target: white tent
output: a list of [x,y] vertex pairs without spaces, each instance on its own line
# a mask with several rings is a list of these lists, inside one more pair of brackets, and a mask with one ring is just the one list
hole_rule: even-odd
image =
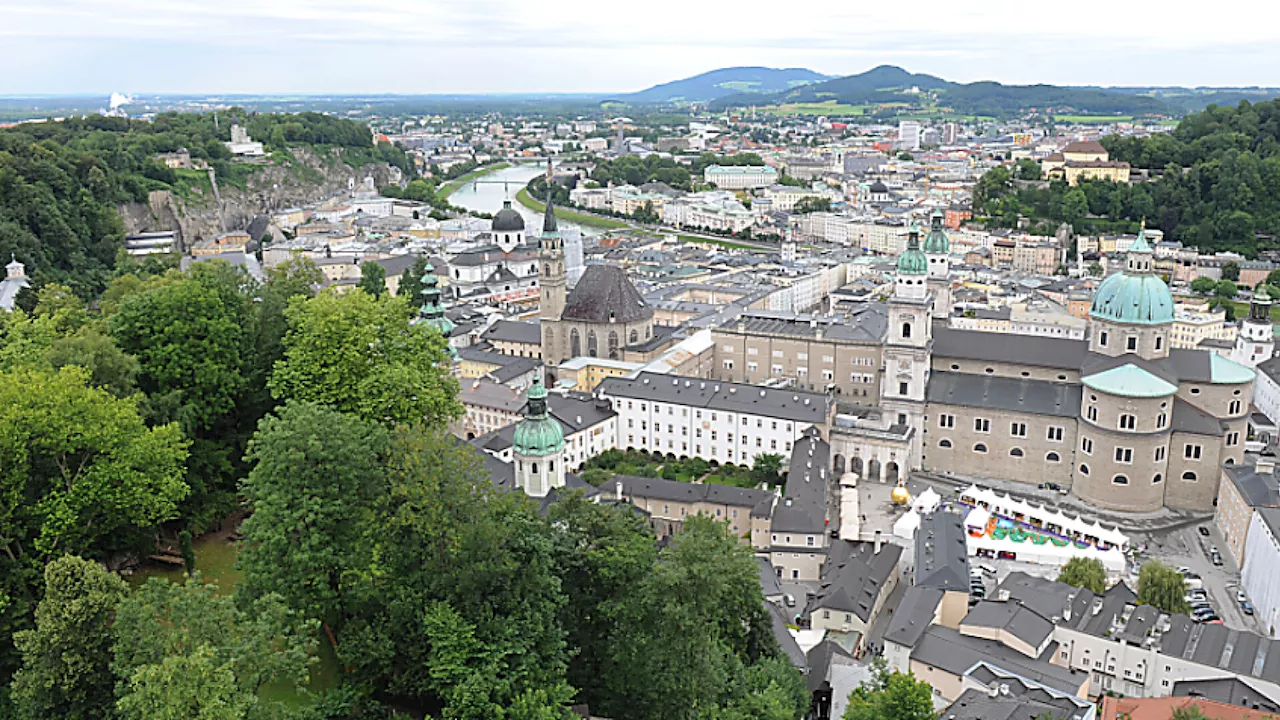
[[969,511],[964,522],[966,530],[976,529],[984,532],[990,519],[990,513],[986,510],[980,507],[975,507]]
[[925,490],[913,500],[912,505],[914,510],[923,514],[929,514],[935,511],[940,505],[941,497],[930,487]]
[[966,540],[970,555],[977,555],[980,550],[998,558],[1000,552],[1012,553],[1016,561],[1059,567],[1063,566],[1074,557],[1094,558],[1100,561],[1111,577],[1120,577],[1125,571],[1126,563],[1124,554],[1116,548],[1104,551],[1092,546],[1082,549],[1071,543],[1064,547],[1060,547],[1050,542],[1038,546],[1029,539],[1022,542],[1015,542],[1007,538],[999,540],[986,536],[978,537],[968,536]]
[[906,513],[894,523],[893,532],[894,536],[911,540],[922,523],[920,516],[914,508]]
[[1021,521],[1033,525],[1038,521],[1041,527],[1055,526],[1062,535],[1091,537],[1122,550],[1128,550],[1129,538],[1115,528],[1107,529],[1095,521],[1086,520],[1082,517],[1072,517],[1058,510],[1011,497],[1008,493],[999,494],[991,490],[972,485],[961,492],[961,500],[985,507],[997,516],[1012,519],[1020,516]]

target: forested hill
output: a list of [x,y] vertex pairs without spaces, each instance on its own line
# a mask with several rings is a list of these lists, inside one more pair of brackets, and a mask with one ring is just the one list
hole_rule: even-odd
[[87,298],[104,288],[122,244],[124,228],[116,212],[121,203],[145,202],[149,190],[174,188],[188,171],[173,171],[153,159],[156,154],[187,148],[193,157],[206,160],[223,183],[238,184],[255,168],[232,163],[230,153],[221,142],[229,140],[231,123],[242,123],[254,139],[263,141],[274,162],[289,162],[288,147],[342,148],[347,163],[386,162],[408,172],[411,166],[403,152],[385,143],[375,147],[369,129],[364,124],[314,113],[292,115],[250,114],[235,109],[217,114],[162,114],[152,122],[93,116],[62,121],[24,124],[0,130],[0,256],[7,260],[11,253],[24,262],[37,284],[54,281],[68,285]]
[[734,95],[721,98],[712,104],[715,108],[773,103],[804,103],[834,101],[840,104],[856,106],[902,103],[917,104],[926,98],[921,93],[936,95],[927,99],[939,108],[947,108],[957,114],[1002,117],[1049,108],[1083,113],[1137,115],[1168,112],[1167,105],[1154,98],[1116,92],[1103,89],[1064,87],[1049,85],[1006,85],[994,82],[955,83],[932,75],[911,73],[899,67],[886,65],[858,74],[806,85],[770,95]]
[[1235,107],[1213,107],[1183,119],[1173,132],[1143,138],[1110,136],[1101,140],[1114,158],[1150,172],[1154,180],[1129,184],[1093,181],[1071,188],[1060,182],[1041,187],[1014,184],[1013,179],[1037,179],[1040,173],[1034,161],[1020,160],[1015,172],[999,167],[983,175],[974,191],[974,211],[990,225],[1014,227],[1020,216],[1033,218],[1040,229],[1051,233],[1061,221],[1071,223],[1079,233],[1134,231],[1143,219],[1169,237],[1207,252],[1232,251],[1254,258],[1260,250],[1277,248],[1275,237],[1280,234],[1280,100],[1253,104],[1243,102]]
[[828,76],[803,68],[732,67],[718,69],[687,78],[657,85],[638,92],[620,96],[624,101],[640,103],[650,102],[654,103],[684,101],[692,102],[713,100],[727,95],[769,93],[784,91],[803,85],[827,80]]

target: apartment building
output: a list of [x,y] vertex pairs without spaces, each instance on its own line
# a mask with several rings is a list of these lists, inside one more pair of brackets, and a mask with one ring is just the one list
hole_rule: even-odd
[[758,166],[727,166],[711,165],[704,169],[704,181],[718,188],[731,190],[750,189],[768,187],[777,183],[779,172],[774,168],[766,165]]

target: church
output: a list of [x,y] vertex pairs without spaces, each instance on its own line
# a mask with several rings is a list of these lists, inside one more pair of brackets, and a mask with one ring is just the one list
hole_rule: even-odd
[[922,248],[919,230],[912,226],[906,250],[898,259],[893,292],[874,327],[879,358],[848,352],[848,347],[869,348],[866,340],[822,332],[817,318],[772,319],[766,330],[743,330],[741,320],[715,330],[715,379],[731,379],[737,358],[771,358],[774,377],[789,377],[788,368],[795,368],[796,382],[824,378],[834,394],[848,378],[871,377],[878,382],[878,399],[855,407],[848,391],[835,397],[846,404],[830,433],[834,472],[852,471],[873,481],[898,482],[913,468],[970,478],[1061,484],[1081,499],[1101,508],[1146,512],[1165,507],[1207,511],[1214,507],[1222,466],[1242,462],[1255,374],[1247,361],[1270,353],[1253,347],[1271,332],[1264,307],[1256,309],[1247,323],[1234,361],[1207,351],[1170,347],[1175,304],[1169,288],[1154,271],[1153,252],[1142,231],[1127,256],[1125,269],[1103,280],[1091,303],[1091,336],[1082,340],[957,330],[946,324],[950,305],[949,244],[937,213]]
[[608,265],[589,265],[572,290],[568,291],[564,246],[551,203],[547,203],[539,243],[538,260],[541,265],[540,288],[540,326],[542,334],[542,360],[551,368],[569,359],[583,356],[621,360],[623,348],[647,341],[653,338],[654,312],[621,268]]

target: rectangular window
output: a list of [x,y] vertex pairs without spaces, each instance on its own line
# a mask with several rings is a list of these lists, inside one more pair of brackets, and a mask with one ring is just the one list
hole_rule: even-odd
[[1166,453],[1166,448],[1163,446],[1159,446],[1155,449],[1154,460],[1156,463],[1164,461]]
[[1092,455],[1093,445],[1092,440],[1088,438],[1081,438],[1081,449],[1085,454]]
[[782,358],[785,356],[784,355],[783,351],[779,350],[774,350],[772,353],[772,357],[777,358]]
[[955,416],[950,414],[939,414],[939,427],[944,428],[955,428]]
[[899,394],[904,396],[909,394],[909,383],[905,382],[899,382]]
[[1136,430],[1136,416],[1131,414],[1121,414],[1119,418],[1119,428],[1123,430]]
[[1064,437],[1064,428],[1059,426],[1050,426],[1047,430],[1047,440],[1055,442],[1062,442]]
[[808,354],[806,353],[797,353],[797,360],[802,361],[807,361],[808,359]]
[[734,366],[733,360],[725,360],[723,363],[723,368],[726,370],[732,370]]
[[1239,432],[1232,432],[1227,434],[1226,439],[1226,446],[1234,446],[1238,443],[1239,437]]
[[756,372],[758,368],[758,363],[750,361],[747,364],[747,368],[749,372]]
[[1202,450],[1201,445],[1187,444],[1184,447],[1184,458],[1197,460],[1201,458]]
[[989,419],[981,418],[975,418],[974,425],[974,431],[981,433],[990,433],[990,423]]
[[1011,436],[1024,438],[1027,437],[1027,427],[1025,423],[1017,422],[1011,423],[1010,432]]
[[1117,447],[1115,450],[1115,462],[1119,463],[1130,464],[1132,463],[1133,453],[1133,448],[1127,448]]
[[1137,345],[1138,341],[1137,337],[1133,336],[1129,336],[1127,339],[1127,350],[1132,352],[1137,350]]
[[1106,347],[1108,343],[1108,333],[1104,330],[1100,335],[1099,343],[1101,347]]
[[758,349],[754,347],[751,347],[747,349],[747,354],[753,356],[758,355]]

